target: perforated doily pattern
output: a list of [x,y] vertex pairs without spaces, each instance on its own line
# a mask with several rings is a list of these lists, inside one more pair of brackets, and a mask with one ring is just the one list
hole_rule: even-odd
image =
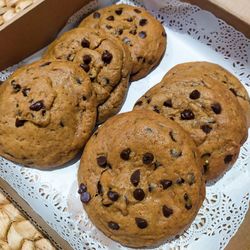
[[[22,167],[0,158],[0,176],[10,183],[27,202],[31,205],[33,209],[41,215],[48,224],[52,227],[77,250],[88,249],[124,249],[120,245],[110,240],[97,230],[88,219],[78,199],[76,178],[79,161],[66,168],[47,172],[43,172]],[[209,242],[210,249],[223,249],[230,239],[240,226],[248,209],[250,197],[249,175],[250,171],[250,140],[248,140],[242,148],[238,160],[231,170],[226,173],[217,183],[208,187],[205,201],[195,220],[187,231],[158,249],[204,249],[204,245]],[[155,15],[167,28],[189,36],[211,48],[224,58],[225,62],[231,66],[235,73],[241,80],[250,93],[250,41],[244,35],[209,13],[195,6],[174,0],[149,0],[139,1],[125,0],[120,2],[141,6],[143,5]],[[75,25],[87,13],[97,8],[97,2],[93,1],[70,19],[69,24],[64,30]],[[29,61],[29,59],[0,73],[0,80],[5,80],[16,68]],[[115,1],[103,0],[102,5]]]

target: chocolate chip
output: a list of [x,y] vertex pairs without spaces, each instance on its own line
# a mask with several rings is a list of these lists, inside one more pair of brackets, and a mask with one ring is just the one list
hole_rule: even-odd
[[50,65],[51,63],[52,62],[47,62],[41,65],[40,66],[40,67],[44,67]]
[[97,157],[97,163],[100,167],[105,168],[107,164],[107,158],[104,156],[101,156]]
[[172,108],[172,101],[173,100],[169,99],[167,100],[162,104],[166,107]]
[[114,21],[114,16],[110,15],[112,16],[107,17],[106,19],[109,21]]
[[176,181],[176,184],[180,185],[184,183],[186,181],[182,178],[178,178]]
[[200,98],[200,92],[197,90],[193,90],[190,94],[189,96],[191,100],[192,99],[195,100]]
[[131,22],[134,20],[132,19],[134,18],[130,17],[126,19],[126,21]]
[[172,140],[172,141],[176,142],[176,140],[174,136],[174,133],[175,132],[171,131],[170,130],[169,135]]
[[89,192],[85,192],[81,194],[80,198],[81,202],[86,204],[91,200],[91,196]]
[[112,221],[108,222],[108,227],[113,230],[119,230],[120,228],[120,226],[115,222]]
[[88,99],[84,96],[82,96],[82,100],[85,101]]
[[214,113],[216,114],[220,114],[222,109],[220,104],[219,103],[215,103],[211,105],[211,107]]
[[145,195],[144,191],[140,188],[138,188],[134,190],[133,195],[136,200],[141,201],[144,199]]
[[165,205],[164,204],[162,208],[162,212],[164,216],[164,217],[169,218],[173,213],[173,209],[170,208]]
[[141,101],[142,100],[138,101],[135,103],[135,106],[140,106],[144,103]]
[[152,163],[154,159],[154,155],[151,153],[148,152],[144,154],[142,160],[144,164],[148,165]]
[[17,118],[15,124],[16,127],[19,128],[17,127],[22,127],[26,121],[27,120],[21,120]]
[[106,27],[108,30],[112,29],[112,26],[110,25],[106,25]]
[[90,55],[84,55],[83,58],[83,62],[86,64],[90,64],[90,63],[92,59]]
[[152,100],[151,98],[150,98],[149,99],[148,97],[147,102],[149,105]]
[[102,61],[107,64],[109,64],[111,61],[113,57],[113,56],[109,51],[105,50],[102,55]]
[[132,174],[130,178],[131,183],[136,187],[137,187],[140,181],[140,170],[138,169],[139,170],[135,170]]
[[189,185],[193,185],[195,182],[195,177],[193,173],[188,173],[187,178],[187,182]]
[[162,33],[163,38],[164,37],[166,37],[166,32],[164,30]]
[[13,89],[15,93],[19,92],[21,90],[21,86],[18,84],[17,84],[15,80],[12,80],[11,83]]
[[78,193],[81,194],[87,191],[87,186],[85,184],[81,183],[78,190]]
[[185,201],[188,201],[189,199],[189,197],[187,193],[185,193],[183,197]]
[[231,162],[233,158],[233,155],[227,155],[226,157],[225,155],[224,162],[226,164],[227,164]]
[[212,127],[208,125],[202,125],[201,128],[202,129],[204,133],[208,134],[212,131]]
[[190,200],[188,200],[185,205],[185,207],[188,211],[189,210],[192,208],[192,204]]
[[120,154],[120,158],[126,161],[129,160],[130,155],[131,151],[131,150],[132,149],[128,148],[123,150],[122,151]]
[[122,35],[123,33],[123,29],[119,29],[118,31],[118,35]]
[[101,15],[99,12],[95,12],[94,11],[93,16],[95,19],[99,19]]
[[98,181],[97,186],[97,191],[99,195],[103,195],[103,188],[100,182],[101,181]]
[[81,79],[77,78],[75,78],[75,79],[78,84],[82,84],[82,83]]
[[136,225],[141,229],[143,229],[147,227],[148,225],[147,221],[145,219],[139,218],[137,218],[139,217],[135,218]]
[[147,23],[148,22],[147,19],[141,19],[139,22],[140,27],[141,26],[145,26]]
[[44,104],[42,100],[40,101],[38,101],[34,103],[29,107],[30,109],[30,110],[34,111],[38,111],[44,108]]
[[139,37],[143,39],[144,39],[148,36],[147,35],[145,31],[140,31],[139,33]]
[[159,113],[160,113],[160,111],[158,106],[154,106],[153,109],[154,112]]
[[81,67],[86,73],[89,72],[90,68],[90,66],[86,64],[82,64],[80,65]]
[[136,30],[132,30],[128,32],[131,34],[134,35],[138,34],[137,33],[137,31]]
[[67,57],[68,62],[69,61],[73,61],[75,57],[75,54],[69,54]]
[[29,88],[24,88],[22,91],[23,96],[26,97],[27,97],[27,96],[29,93],[31,89]]
[[60,126],[63,127],[64,127],[64,124],[61,120],[60,122]]
[[155,161],[154,164],[154,170],[155,170],[159,167],[163,165],[159,162],[157,161]]
[[121,15],[123,11],[123,10],[124,9],[120,8],[116,10],[115,9],[115,13],[118,15]]
[[127,45],[131,45],[131,41],[128,37],[124,37],[122,41],[124,42],[122,43],[125,43]]
[[168,188],[172,185],[172,181],[170,180],[164,179],[160,181],[160,183],[162,186],[164,190]]
[[116,192],[112,191],[108,191],[107,196],[108,194],[109,199],[113,201],[117,201],[119,198],[119,194]]
[[176,149],[172,149],[171,148],[170,153],[174,158],[178,158],[178,157],[182,156],[182,151]]
[[90,46],[90,42],[86,39],[84,37],[81,43],[82,47],[85,48],[89,48]]
[[236,97],[237,95],[237,93],[235,89],[231,88],[229,89]]
[[209,168],[209,164],[205,162],[205,164],[203,166],[203,174],[206,174],[207,173]]
[[42,110],[42,116],[45,116],[46,112],[46,110]]
[[141,10],[137,9],[135,9],[133,10],[137,13],[141,13]]
[[185,110],[181,112],[181,119],[184,120],[193,120],[195,117],[194,113],[189,109],[185,109]]

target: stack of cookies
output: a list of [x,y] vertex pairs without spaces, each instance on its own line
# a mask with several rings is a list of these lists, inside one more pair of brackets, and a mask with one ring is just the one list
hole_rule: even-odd
[[166,34],[162,25],[152,16],[142,8],[133,7],[128,5],[115,5],[94,13],[89,17],[79,27],[65,33],[50,45],[48,49],[44,54],[42,59],[19,69],[0,86],[0,155],[12,161],[32,167],[43,169],[53,168],[60,166],[74,158],[77,153],[82,149],[91,135],[96,125],[102,123],[119,111],[126,97],[130,81],[137,80],[147,75],[159,62],[164,53],[166,46]]
[[246,140],[250,118],[250,101],[247,92],[238,79],[229,72],[218,65],[206,62],[191,62],[178,65],[171,69],[163,78],[161,82],[152,88],[136,102],[135,109],[148,109],[153,111],[173,120],[189,133],[198,147],[201,154],[202,166],[207,181],[211,181],[216,179],[222,175],[236,161],[239,154],[240,148]]

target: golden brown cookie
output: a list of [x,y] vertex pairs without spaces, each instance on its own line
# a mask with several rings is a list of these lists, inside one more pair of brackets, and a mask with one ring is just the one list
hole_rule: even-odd
[[188,227],[195,217],[203,201],[205,191],[200,164],[200,157],[194,142],[186,132],[176,123],[151,111],[143,110],[120,114],[110,119],[98,129],[86,145],[82,158],[78,174],[80,198],[89,217],[94,224],[108,236],[124,245],[132,247],[143,247],[157,245],[169,238],[178,234]]
[[51,44],[43,57],[49,59],[58,59],[72,61],[78,64],[89,75],[92,84],[97,96],[97,101],[99,105],[98,112],[98,124],[104,121],[109,117],[118,112],[126,96],[128,90],[130,73],[131,73],[131,58],[128,49],[123,45],[119,39],[117,39],[101,30],[82,28],[77,28],[64,33],[61,37]]
[[133,65],[131,79],[132,81],[141,79],[151,72],[159,63],[166,49],[166,34],[164,29],[160,22],[155,19],[152,15],[143,8],[122,4],[117,5],[113,5],[97,11],[93,13],[83,20],[80,26],[83,27],[94,28],[92,29],[100,28],[119,38],[127,45],[132,57]]
[[186,63],[183,63],[175,66],[165,75],[164,79],[168,80],[168,78],[192,76],[198,79],[203,76],[208,76],[220,82],[226,86],[236,97],[242,108],[247,118],[248,127],[250,127],[250,101],[249,96],[246,90],[239,80],[231,73],[222,67],[216,64],[208,62],[190,62]]
[[135,105],[135,109],[147,109],[152,110],[160,114],[173,120],[183,127],[191,136],[194,140],[200,151],[206,178],[209,181],[215,179],[224,173],[237,159],[241,145],[244,143],[247,137],[247,126],[245,116],[237,100],[234,96],[220,81],[204,76],[196,78],[189,76],[179,78],[166,78],[160,83],[149,90],[144,96],[139,99]]
[[42,60],[18,69],[15,73],[0,86],[0,155],[15,162],[42,169],[55,167],[63,164],[72,159],[80,150],[84,145],[91,134],[96,122],[96,97],[91,85],[88,75],[81,70],[78,66],[71,62],[49,61]]

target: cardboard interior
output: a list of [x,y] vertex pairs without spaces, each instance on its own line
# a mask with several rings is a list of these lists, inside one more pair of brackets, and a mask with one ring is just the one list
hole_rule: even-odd
[[70,16],[71,16],[77,11],[91,1],[89,0],[48,0],[39,0],[37,3],[31,6],[24,11],[20,13],[9,22],[3,25],[0,30],[0,71],[19,62],[47,45],[54,40],[57,34],[66,23]]

